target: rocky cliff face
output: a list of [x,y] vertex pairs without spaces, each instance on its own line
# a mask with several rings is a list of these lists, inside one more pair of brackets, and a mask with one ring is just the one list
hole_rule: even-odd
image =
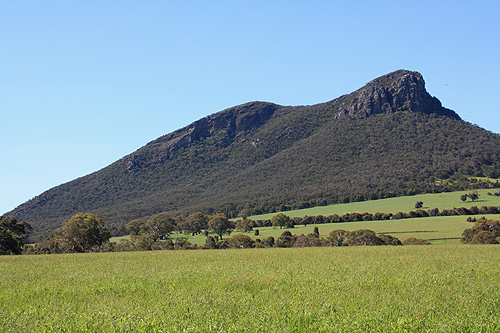
[[224,110],[201,119],[183,128],[159,138],[150,143],[136,152],[126,157],[126,165],[128,170],[132,170],[136,168],[144,165],[145,159],[144,155],[151,156],[150,154],[144,154],[146,150],[155,151],[157,156],[157,161],[162,162],[171,158],[176,151],[209,136],[218,136],[216,144],[220,147],[224,147],[230,144],[235,137],[240,133],[261,126],[272,117],[274,113],[280,106],[275,104],[264,102],[251,102]]
[[442,107],[441,102],[436,98],[431,96],[425,89],[425,83],[420,73],[403,70],[398,70],[376,79],[368,83],[363,87],[352,94],[343,96],[339,100],[339,109],[334,118],[339,118],[347,115],[354,118],[362,119],[378,113],[393,113],[397,111],[409,111],[427,113],[436,113],[457,119],[461,118],[453,111]]

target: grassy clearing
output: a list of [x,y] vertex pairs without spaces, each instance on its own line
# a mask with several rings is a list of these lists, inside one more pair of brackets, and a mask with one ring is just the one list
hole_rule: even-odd
[[432,246],[272,249],[189,251],[169,251],[0,257],[0,331],[5,332],[92,332],[96,331],[113,332],[319,332],[323,331],[394,332],[430,331],[437,332],[494,332],[500,327],[500,289],[496,288],[500,272],[500,255],[499,246]]
[[[472,191],[462,191],[420,195],[400,197],[343,204],[339,204],[284,212],[287,216],[294,217],[315,216],[320,215],[327,216],[335,214],[340,215],[351,212],[355,212],[364,213],[362,212],[374,213],[378,212],[385,213],[407,212],[411,210],[415,210],[415,202],[422,201],[425,205],[421,208],[425,210],[434,208],[445,209],[450,209],[454,207],[464,207],[469,208],[473,206],[500,206],[500,196],[487,195],[488,192],[498,192],[498,189],[490,189],[486,190],[479,190],[479,199],[474,202],[470,201],[462,202],[459,197]],[[270,219],[278,213],[270,213],[272,214],[256,215],[248,218],[255,220],[263,220]]]

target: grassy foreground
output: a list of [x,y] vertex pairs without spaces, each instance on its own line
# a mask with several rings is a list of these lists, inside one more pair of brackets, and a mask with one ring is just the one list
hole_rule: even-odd
[[445,332],[495,332],[500,326],[500,290],[497,286],[500,273],[500,246],[475,246],[433,246],[271,249],[137,252],[25,256],[0,256],[0,332],[11,332],[221,332],[409,332],[422,331]]

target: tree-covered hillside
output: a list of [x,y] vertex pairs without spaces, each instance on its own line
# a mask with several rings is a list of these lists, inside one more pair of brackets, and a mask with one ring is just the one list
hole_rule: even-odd
[[469,175],[498,177],[500,173],[500,136],[463,121],[452,111],[442,107],[438,100],[427,93],[422,76],[417,72],[397,71],[372,81],[357,91],[326,103],[310,106],[287,107],[263,102],[248,103],[213,114],[177,131],[159,138],[104,169],[47,191],[8,214],[32,224],[37,236],[59,227],[64,219],[80,211],[90,212],[101,215],[116,233],[130,220],[168,211],[174,214],[186,214],[198,211],[213,213],[220,211],[233,215],[243,209],[266,212],[282,204],[314,205],[353,200],[374,199],[389,196],[444,190],[450,184],[441,180]]

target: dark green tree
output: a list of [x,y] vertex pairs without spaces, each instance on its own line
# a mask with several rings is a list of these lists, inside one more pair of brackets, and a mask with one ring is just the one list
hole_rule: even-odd
[[328,238],[332,245],[332,246],[337,247],[343,246],[345,245],[344,243],[346,238],[349,234],[351,232],[344,230],[334,230],[332,231],[331,231]]
[[295,242],[296,238],[295,236],[291,234],[291,232],[287,230],[288,231],[284,231],[276,241],[276,246],[279,247],[292,247]]
[[349,246],[356,246],[363,245],[367,246],[384,245],[383,241],[377,237],[375,232],[371,230],[366,229],[363,229],[350,232],[346,238],[345,244]]
[[138,235],[141,229],[141,228],[145,223],[144,221],[139,219],[136,219],[131,221],[127,224],[126,228],[129,234],[133,236]]
[[255,247],[253,239],[247,235],[241,234],[237,234],[239,235],[235,235],[227,240],[230,248],[251,248]]
[[281,228],[279,229],[286,227],[286,228],[290,228],[293,227],[292,221],[290,220],[289,216],[286,215],[282,213],[280,213],[272,217],[271,222],[273,226],[278,226]]
[[245,232],[245,233],[250,231],[252,230],[254,225],[253,221],[247,219],[243,219],[245,220],[238,221],[235,226],[235,230]]
[[100,216],[89,213],[78,213],[73,216],[54,232],[52,237],[59,245],[62,252],[74,252],[79,253],[97,251],[104,243],[108,242],[111,235],[109,231],[105,225],[103,220]]
[[13,217],[3,216],[0,219],[0,255],[11,254],[21,254],[23,246],[23,236],[29,233],[32,229],[29,223],[23,221],[19,222]]
[[393,246],[402,245],[402,242],[397,238],[393,236],[385,234],[381,234],[376,236],[382,241],[382,245],[391,245]]
[[222,241],[222,239],[224,234],[230,235],[234,227],[233,225],[224,214],[220,214],[213,217],[210,220],[207,225],[208,232],[212,232],[219,236]]
[[479,198],[479,194],[476,192],[471,192],[473,193],[469,193],[468,196],[473,202]]
[[153,243],[159,240],[168,240],[175,227],[175,220],[169,214],[165,212],[159,214],[155,215],[148,219],[146,223],[142,225],[138,234],[143,237],[148,237]]
[[196,212],[194,213],[189,215],[185,220],[182,227],[183,230],[187,230],[193,236],[194,236],[201,233],[203,229],[207,229],[207,225],[208,219],[206,215],[200,212]]
[[314,218],[310,216],[306,216],[301,220],[301,224],[305,226],[306,226],[310,224],[314,223]]
[[205,246],[205,248],[210,249],[218,249],[218,247],[216,239],[212,236],[207,236]]
[[461,241],[467,244],[496,244],[500,242],[500,222],[497,220],[490,220],[482,217],[476,221],[472,227],[472,228],[464,230]]
[[274,237],[270,236],[269,237],[262,240],[262,242],[261,242],[263,246],[268,247],[273,247],[275,245],[275,241]]

